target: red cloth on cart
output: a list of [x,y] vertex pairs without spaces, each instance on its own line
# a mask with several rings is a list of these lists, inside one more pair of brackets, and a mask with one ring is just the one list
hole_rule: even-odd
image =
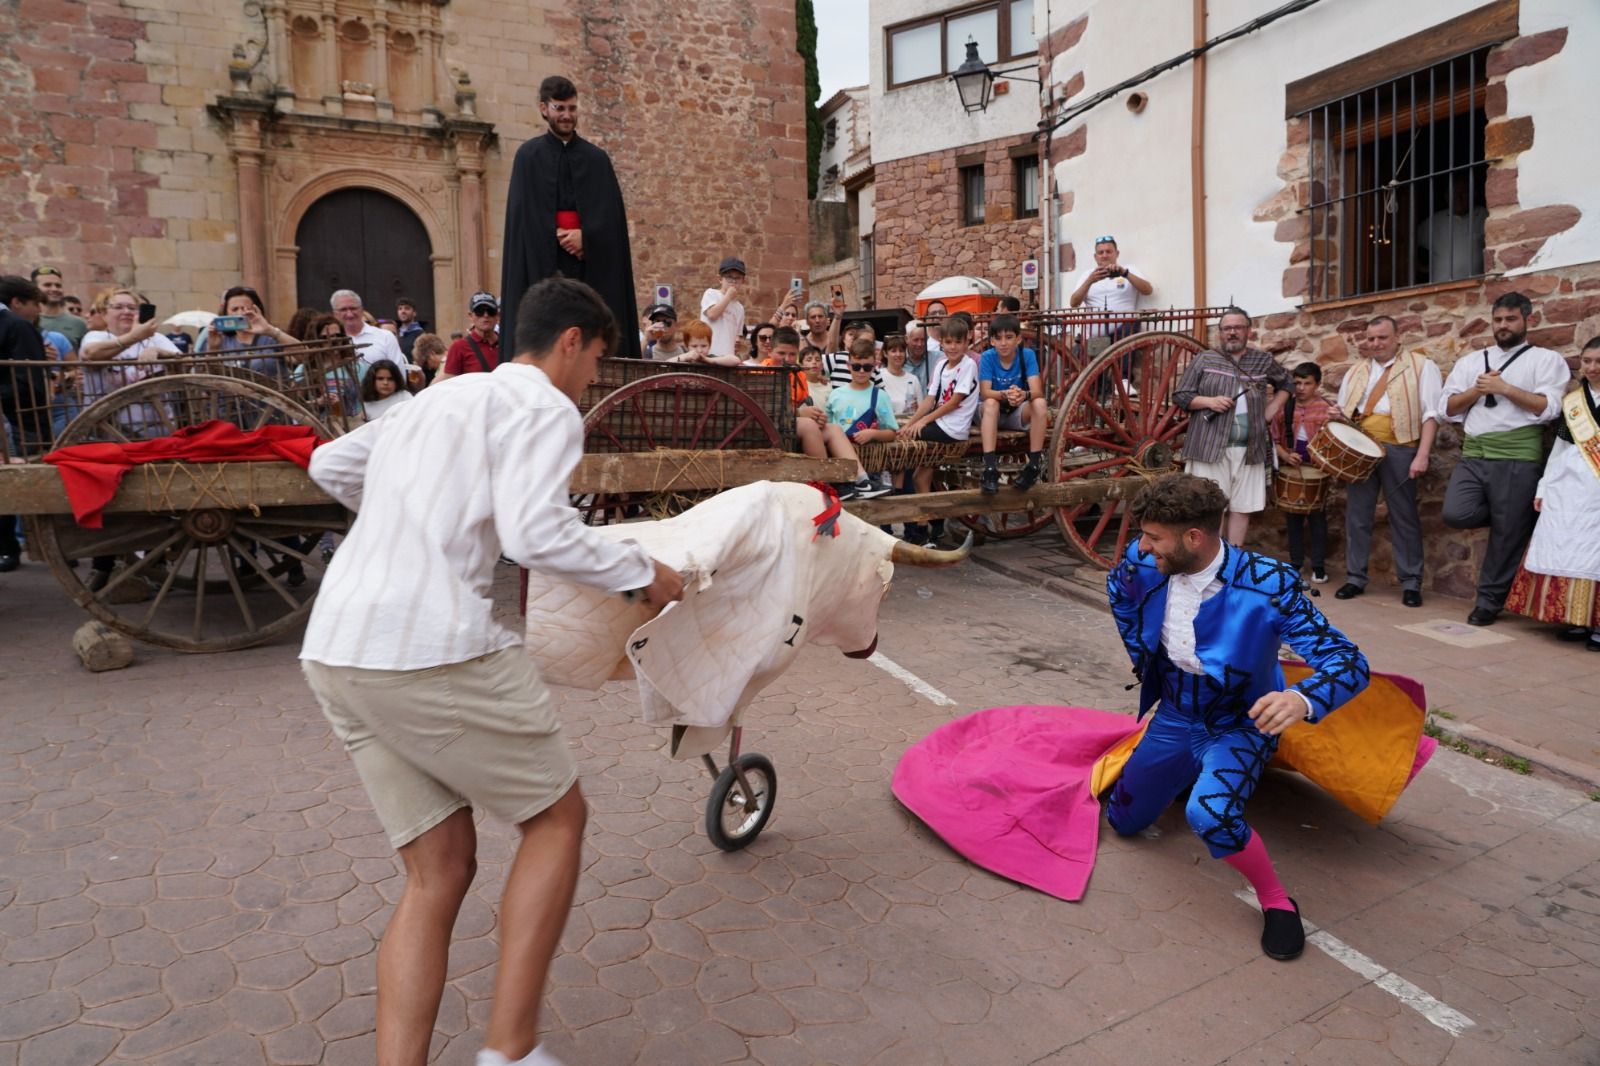
[[43,456],[42,461],[58,466],[76,522],[84,528],[102,528],[103,509],[115,494],[126,472],[137,464],[167,461],[200,463],[244,461],[289,461],[307,469],[313,450],[320,441],[313,426],[270,426],[247,432],[230,423],[214,419],[169,436],[130,443],[94,443],[59,448]]

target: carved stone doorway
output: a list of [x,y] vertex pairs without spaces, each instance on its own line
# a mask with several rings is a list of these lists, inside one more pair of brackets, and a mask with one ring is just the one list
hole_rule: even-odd
[[376,318],[394,318],[396,298],[410,297],[421,319],[433,329],[439,326],[434,307],[433,249],[424,225],[402,201],[374,189],[344,188],[325,194],[308,208],[297,227],[296,244],[299,248],[296,269],[298,303],[302,305],[327,310],[332,292],[348,288],[360,294],[366,307]]

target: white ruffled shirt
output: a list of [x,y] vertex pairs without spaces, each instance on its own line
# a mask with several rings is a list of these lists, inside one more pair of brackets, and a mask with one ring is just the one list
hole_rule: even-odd
[[1202,603],[1221,590],[1222,582],[1218,575],[1227,551],[1219,546],[1214,558],[1206,567],[1196,574],[1175,574],[1170,577],[1162,638],[1168,657],[1176,666],[1189,673],[1204,674],[1205,670],[1197,655],[1194,622]]

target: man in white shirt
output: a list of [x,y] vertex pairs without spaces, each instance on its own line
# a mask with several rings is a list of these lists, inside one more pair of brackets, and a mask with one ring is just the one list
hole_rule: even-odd
[[1460,529],[1489,526],[1489,537],[1469,625],[1493,625],[1503,605],[1536,522],[1533,500],[1543,465],[1543,424],[1560,417],[1561,399],[1572,373],[1559,353],[1526,343],[1527,322],[1533,304],[1520,292],[1508,292],[1494,301],[1491,320],[1497,346],[1461,356],[1447,378],[1442,391],[1441,408],[1444,419],[1461,424],[1464,434],[1462,456],[1448,483],[1441,517],[1447,526]]
[[556,277],[529,288],[517,315],[516,356],[489,374],[465,375],[426,390],[410,403],[317,449],[309,470],[314,481],[358,514],[345,543],[331,563],[310,618],[301,655],[305,674],[336,734],[342,740],[407,871],[404,894],[384,935],[378,966],[377,1060],[420,1061],[427,1052],[445,978],[451,930],[473,875],[476,846],[471,807],[475,805],[518,826],[522,839],[506,882],[500,913],[502,956],[481,1064],[553,1063],[537,1046],[537,1017],[548,966],[567,917],[578,872],[585,808],[552,701],[515,631],[494,619],[493,582],[499,556],[618,594],[640,589],[651,604],[663,605],[681,595],[681,579],[632,541],[604,540],[568,504],[569,480],[582,452],[582,422],[574,402],[596,375],[599,360],[617,345],[618,325],[600,296],[581,282]]
[[1427,471],[1438,425],[1437,413],[1443,380],[1436,364],[1420,352],[1399,353],[1398,323],[1387,315],[1371,319],[1360,345],[1366,358],[1344,377],[1338,396],[1338,407],[1351,422],[1385,447],[1385,456],[1370,478],[1348,487],[1346,522],[1346,582],[1334,595],[1340,600],[1362,595],[1368,582],[1368,560],[1379,493],[1386,501],[1396,572],[1405,606],[1415,608],[1422,606],[1423,544],[1418,508],[1417,479]]
[[1106,312],[1108,318],[1116,320],[1095,322],[1085,327],[1089,356],[1097,355],[1113,341],[1133,332],[1132,314],[1136,309],[1139,296],[1152,294],[1153,287],[1135,267],[1119,264],[1120,252],[1114,236],[1097,236],[1094,248],[1095,267],[1081,275],[1078,286],[1070,295],[1070,306],[1081,306]]
[[745,263],[740,259],[729,255],[719,264],[720,287],[706,289],[702,297],[700,318],[712,329],[711,361],[720,365],[737,366],[741,362],[736,353],[736,341],[743,336],[746,309],[738,299],[746,277]]
[[366,322],[360,295],[351,290],[342,289],[333,293],[330,299],[330,309],[356,347],[361,359],[357,366],[359,377],[363,380],[373,364],[386,359],[394,362],[404,375],[409,365],[394,334]]

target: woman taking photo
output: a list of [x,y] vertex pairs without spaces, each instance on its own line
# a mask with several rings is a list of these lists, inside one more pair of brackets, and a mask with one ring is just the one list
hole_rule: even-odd
[[[211,354],[233,352],[261,347],[297,343],[297,338],[267,321],[261,299],[255,289],[245,286],[235,286],[225,291],[218,315],[201,335],[198,352]],[[270,357],[246,359],[239,364],[254,372],[270,377],[280,377],[281,361]],[[219,328],[219,322],[226,325],[236,319],[243,319],[246,324],[244,329]]]

